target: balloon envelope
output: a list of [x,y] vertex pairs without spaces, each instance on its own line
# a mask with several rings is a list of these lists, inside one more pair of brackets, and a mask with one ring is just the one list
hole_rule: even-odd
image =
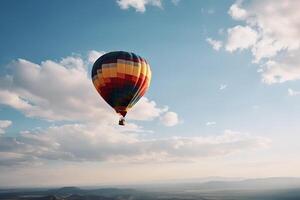
[[144,95],[148,88],[150,84],[151,78],[151,70],[149,65],[145,59],[133,53],[121,51],[117,51],[115,52],[111,52],[103,55],[97,59],[93,66],[92,73],[92,80],[95,87],[98,92],[109,105],[118,113],[124,117],[129,109]]

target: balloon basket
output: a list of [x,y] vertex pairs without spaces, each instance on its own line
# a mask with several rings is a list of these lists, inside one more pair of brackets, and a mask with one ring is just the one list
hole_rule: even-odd
[[121,117],[119,121],[119,125],[122,126],[126,125],[125,124],[125,118],[123,117]]

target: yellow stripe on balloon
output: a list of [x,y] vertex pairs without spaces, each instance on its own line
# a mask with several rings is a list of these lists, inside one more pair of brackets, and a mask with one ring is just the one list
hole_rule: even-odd
[[141,62],[141,75],[142,73],[145,77],[146,76],[147,70],[147,64],[143,62],[142,64]]
[[109,69],[110,71],[109,70],[110,74],[110,77],[117,77],[117,67],[116,66],[114,67],[110,67]]
[[117,71],[118,73],[122,73],[125,74],[125,64],[123,63],[119,63],[118,61],[117,66]]
[[133,70],[133,68],[134,66],[129,64],[125,64],[125,74],[131,75]]
[[105,68],[103,68],[102,71],[102,77],[109,77],[109,68],[107,67]]

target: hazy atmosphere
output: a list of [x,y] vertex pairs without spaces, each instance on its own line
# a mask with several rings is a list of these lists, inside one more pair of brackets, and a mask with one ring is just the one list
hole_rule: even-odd
[[[173,182],[203,179],[209,177],[222,177],[231,180],[272,177],[300,177],[300,122],[300,1],[248,0],[243,1],[195,0],[64,0],[25,0],[0,0],[0,187],[86,186]],[[90,78],[93,65],[97,58],[106,53],[118,50],[134,52],[144,57],[151,66],[152,78],[149,90],[128,113],[125,127],[117,124],[119,117],[97,93]]]

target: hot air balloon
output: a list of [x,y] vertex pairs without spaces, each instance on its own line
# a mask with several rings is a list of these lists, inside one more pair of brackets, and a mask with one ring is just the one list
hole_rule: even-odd
[[132,108],[138,101],[146,92],[150,84],[151,78],[151,70],[149,65],[145,59],[133,53],[121,51],[116,51],[114,52],[110,52],[103,55],[96,60],[93,66],[92,72],[91,74],[93,83],[95,87],[98,92],[102,97],[121,117],[119,121],[119,125],[125,125],[125,117],[130,108]]

